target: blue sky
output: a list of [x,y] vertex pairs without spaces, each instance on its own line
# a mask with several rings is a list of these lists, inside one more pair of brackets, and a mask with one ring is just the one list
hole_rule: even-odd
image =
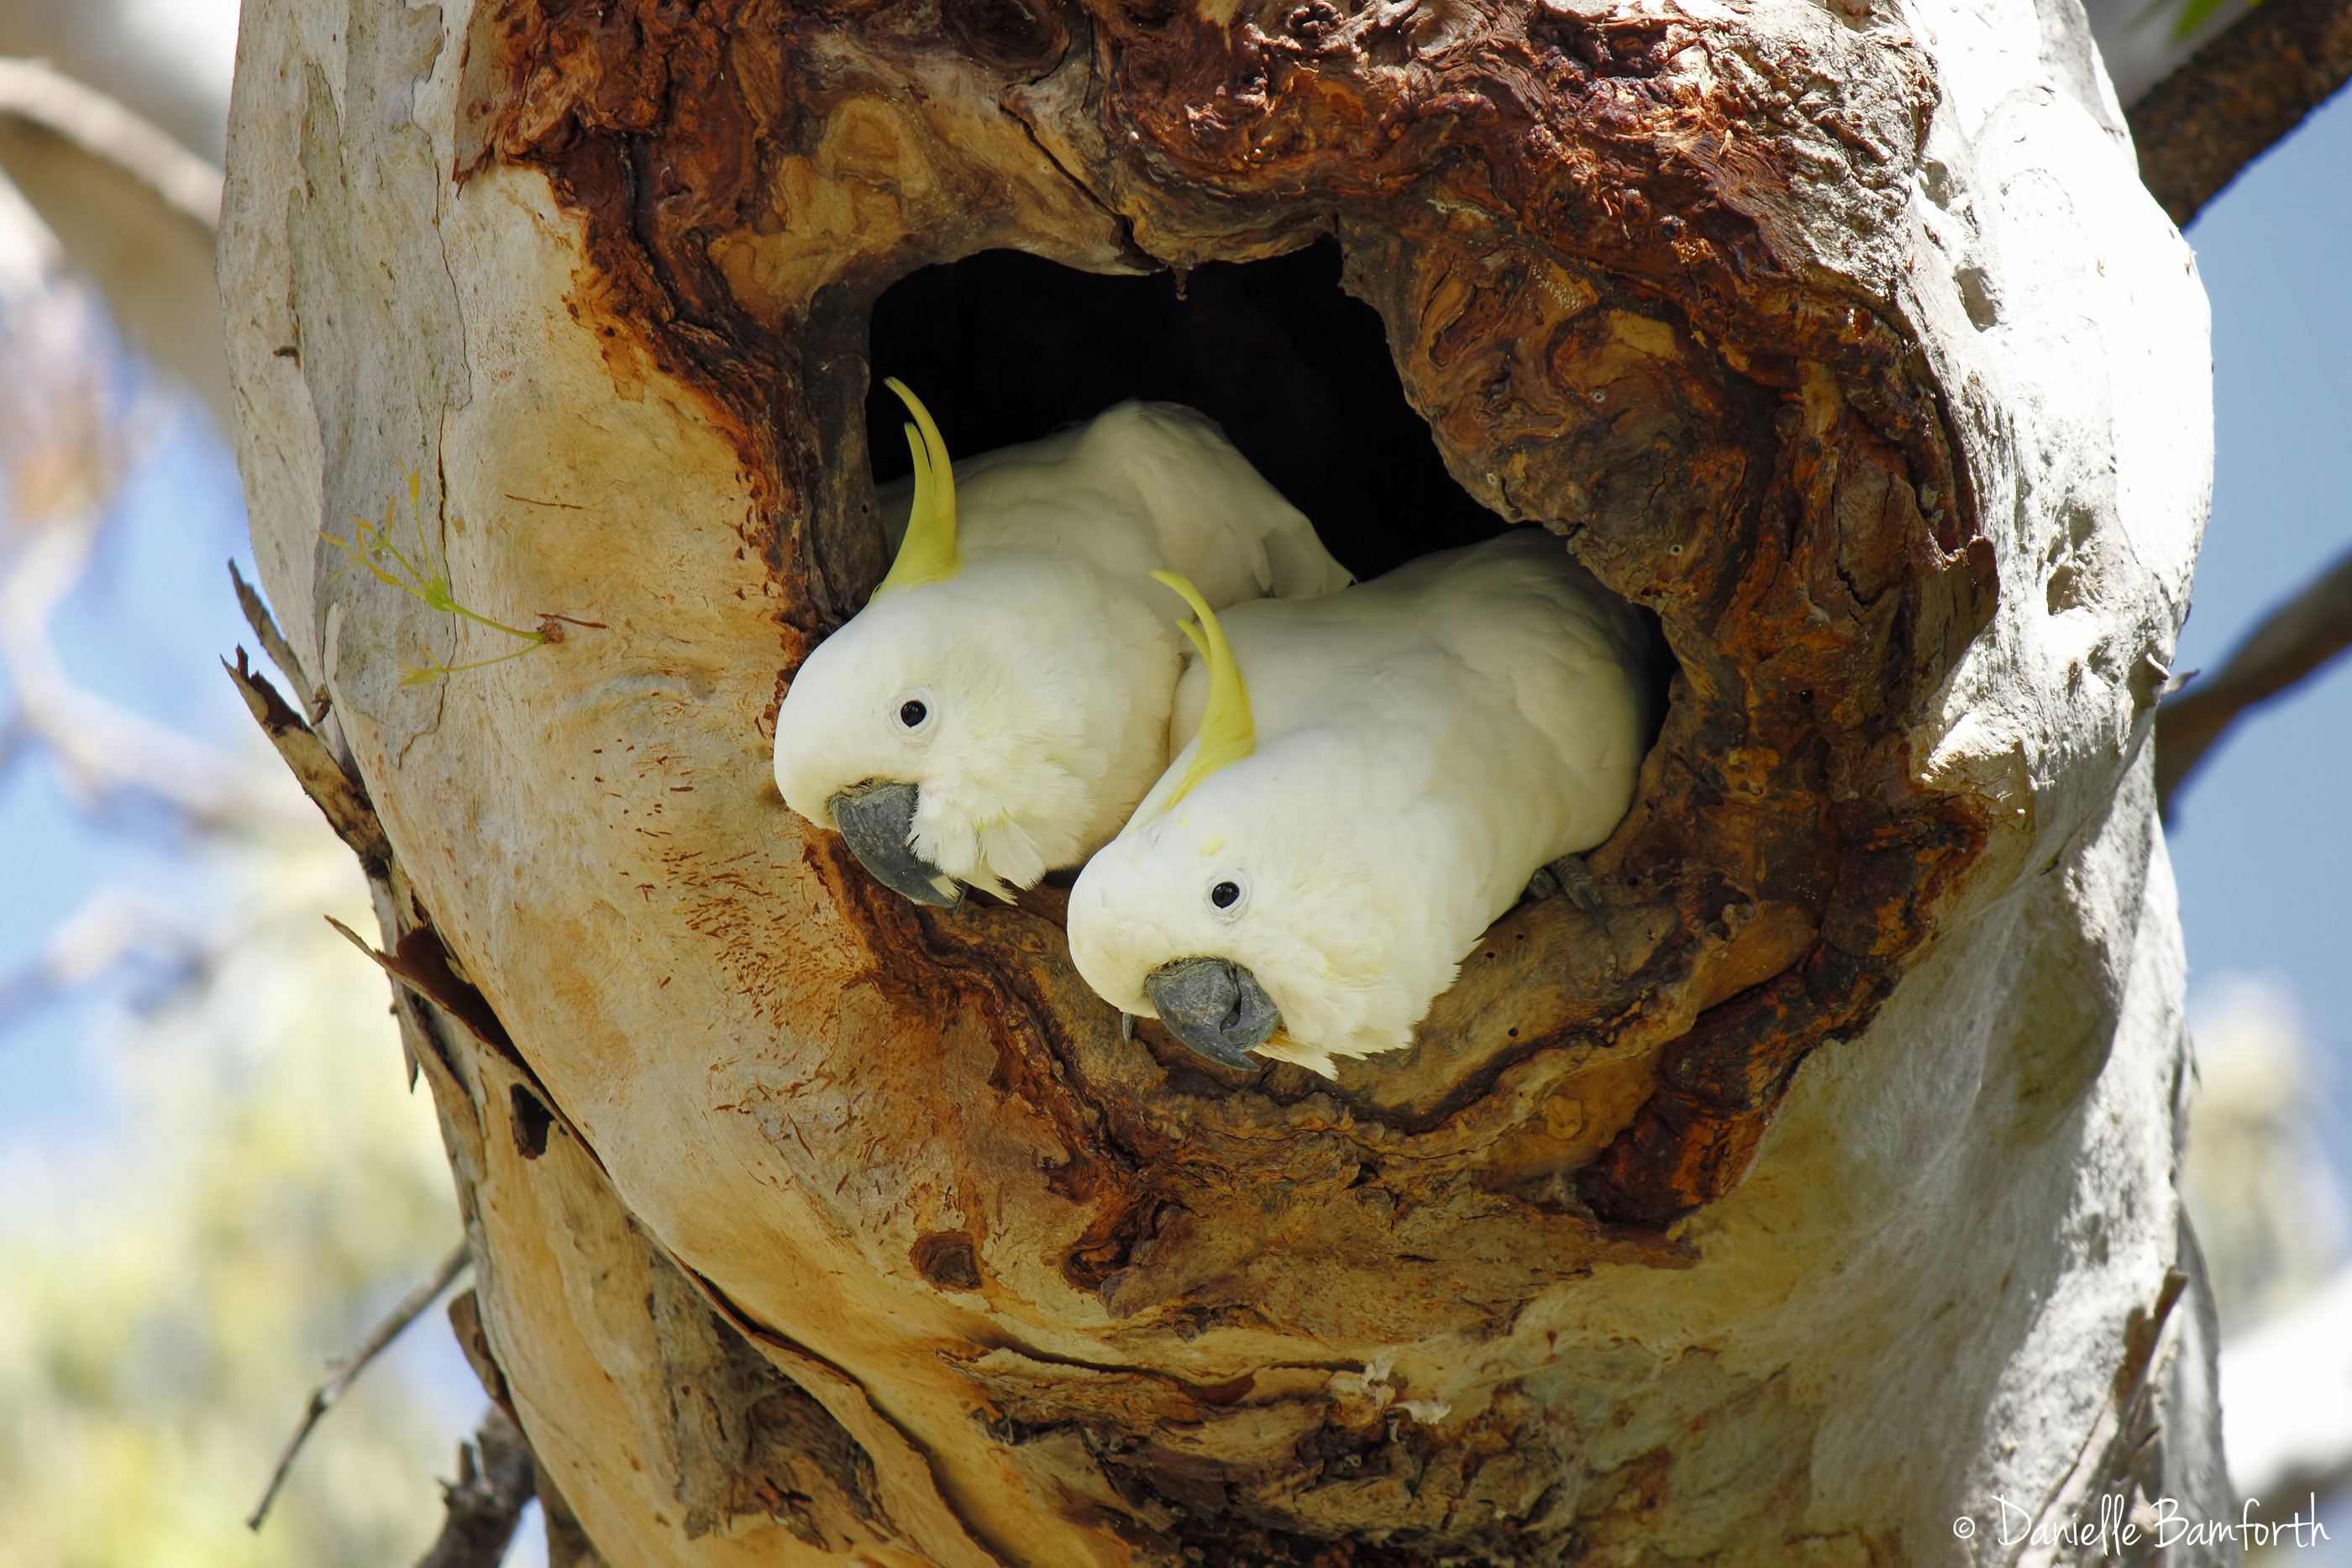
[[[2341,93],[2208,207],[2189,231],[2212,304],[2217,435],[2215,497],[2176,668],[2217,670],[2263,612],[2352,548],[2352,495],[2342,476],[2352,439],[2352,96]],[[2179,884],[2194,998],[2231,973],[2276,977],[2290,990],[2323,1058],[2330,1135],[2341,1170],[2352,1176],[2352,826],[2346,819],[2352,798],[2352,658],[2347,658],[2241,722],[2177,799],[2168,841]]]
[[[199,404],[185,397],[151,461],[124,486],[93,569],[60,609],[54,626],[60,656],[78,680],[126,707],[222,744],[242,744],[252,723],[213,659],[250,639],[231,596],[225,564],[233,552],[252,570],[235,461]],[[186,906],[199,921],[219,905],[190,841],[166,814],[127,800],[94,821],[73,801],[47,758],[31,752],[0,774],[0,851],[11,895],[0,901],[0,982],[19,970],[92,891],[108,885],[142,889]],[[0,1033],[0,1139],[80,1126],[104,1117],[106,1099],[85,1044],[91,1030],[127,995],[120,986],[103,986],[51,1001]]]

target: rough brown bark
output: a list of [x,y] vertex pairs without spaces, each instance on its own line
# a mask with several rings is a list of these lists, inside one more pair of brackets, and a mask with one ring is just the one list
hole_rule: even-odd
[[2144,182],[2176,224],[2185,226],[2251,162],[2289,133],[2352,77],[2352,6],[2344,0],[2265,0],[2128,107],[2127,115]]
[[[2186,564],[2199,399],[2082,390],[2038,360],[2040,283],[1998,247],[2078,263],[2064,304],[2116,338],[2085,356],[2195,363],[2193,281],[2093,113],[1992,82],[2023,128],[1948,117],[1935,61],[1899,16],[1801,5],[1237,6],[489,1],[444,16],[276,0],[249,12],[230,200],[237,353],[259,557],[277,607],[333,695],[320,735],[353,772],[322,792],[375,821],[384,966],[442,1118],[480,1270],[478,1345],[584,1532],[611,1562],[1572,1563],[1663,1550],[1729,1561],[1933,1561],[1987,1477],[2055,1507],[2095,1477],[2172,1484],[2142,1439],[2176,1421],[2175,1465],[2210,1465],[2173,1302],[2177,1231],[2163,1186],[2179,983],[2138,761]],[[895,281],[995,246],[1108,275],[1270,258],[1328,236],[1459,488],[1501,519],[1544,526],[1661,623],[1679,668],[1633,813],[1592,857],[1601,917],[1554,898],[1499,921],[1405,1051],[1316,1078],[1204,1068],[1148,1024],[1133,1045],[1070,968],[1051,890],[944,916],[887,895],[767,786],[768,721],[800,661],[882,573],[863,423],[869,318]],[[321,559],[315,529],[381,507],[408,468],[461,594],[512,617],[576,612],[603,630],[428,687],[396,668],[450,630],[411,601]],[[1988,162],[2039,134],[2081,147],[2102,257]],[[1907,1385],[1885,1325],[1904,1321],[1953,1363],[1932,1420],[1877,1445],[1853,1433]],[[2066,1369],[2047,1394],[1996,1395],[2046,1333]],[[2095,1245],[2041,1214],[2081,1191],[2118,1217]],[[299,714],[255,696],[281,748],[315,762]],[[378,258],[432,232],[428,260],[394,269]],[[1961,1266],[1975,1232],[2008,1268]]]
[[[762,501],[859,495],[862,423],[828,389],[793,386],[811,340],[853,351],[882,285],[1004,238],[1006,214],[982,201],[942,205],[905,232],[846,232],[818,277],[762,277],[762,173],[820,160],[845,118],[901,114],[887,84],[963,54],[1016,110],[1058,93],[1102,93],[1103,146],[1052,150],[1095,187],[1130,196],[1139,240],[1179,264],[1281,250],[1326,225],[1349,250],[1349,288],[1382,311],[1412,396],[1467,491],[1505,517],[1543,518],[1635,601],[1660,612],[1685,674],[1633,816],[1594,868],[1609,880],[1611,929],[1641,934],[1633,955],[1587,921],[1536,910],[1498,929],[1460,991],[1359,1113],[1425,1157],[1458,1158],[1517,1127],[1523,1166],[1487,1166],[1484,1187],[1585,1166],[1596,1150],[1529,1131],[1551,1099],[1581,1105],[1581,1141],[1603,1148],[1584,1197],[1601,1218],[1658,1225],[1716,1194],[1745,1166],[1768,1107],[1805,1051],[1825,1035],[1865,1021],[1981,829],[1958,803],[1918,797],[1887,768],[1894,718],[1932,685],[1984,618],[1994,592],[1990,551],[1970,550],[1933,391],[1906,364],[1897,335],[1847,285],[1808,277],[1767,219],[1795,213],[1795,144],[1853,177],[1865,212],[1916,156],[1924,85],[1906,47],[1840,30],[1763,44],[1766,72],[1826,47],[1843,82],[1842,99],[1785,127],[1763,75],[1752,92],[1675,80],[1683,51],[1754,51],[1755,41],[1698,25],[1509,13],[1464,27],[1438,63],[1384,72],[1376,56],[1388,26],[1305,9],[1241,35],[1192,16],[1145,26],[1114,12],[1098,20],[1106,80],[1069,56],[1067,29],[1050,11],[950,7],[943,34],[921,12],[868,12],[855,31],[751,4],[689,14],[662,8],[514,5],[478,13],[460,172],[492,160],[542,167],[587,223],[591,253],[612,287],[604,329],[732,412],[730,426]],[[1097,1289],[1151,1217],[1234,1174],[1194,1170],[1172,1186],[1111,1176],[1167,1146],[1168,1112],[1109,1109],[1062,1183],[1103,1205],[1065,1271]],[[785,676],[814,638],[865,599],[882,562],[868,526],[844,539],[758,526],[750,539],[782,608]],[[838,881],[878,927],[875,960],[912,986],[962,946],[936,923],[865,898],[854,873]],[[1270,1093],[1217,1097],[1246,1143],[1318,1117],[1303,1074],[1259,1075]],[[940,128],[894,124],[902,189],[921,167],[942,188],[987,179]],[[1525,1241],[1566,1269],[1595,1255],[1601,1238],[1585,1220],[1555,1221]],[[827,57],[824,76],[764,92],[762,66]],[[1391,1249],[1375,1248],[1370,1299],[1419,1293],[1400,1282]],[[1302,1175],[1368,1152],[1289,1139]],[[1048,978],[1034,1002],[1087,1009],[1066,973]],[[1822,613],[1797,645],[1785,637],[1797,596]],[[864,507],[818,507],[803,527],[839,529]],[[1571,973],[1579,982],[1528,1008],[1530,981]],[[1066,1129],[1092,1121],[1073,1104],[1050,1113]],[[1470,999],[1512,998],[1512,1023]],[[1649,1012],[1658,1024],[1628,1031],[1607,1021]]]
[[445,1486],[446,1519],[441,1531],[416,1568],[495,1568],[502,1562],[522,1512],[534,1492],[533,1459],[528,1444],[507,1413],[494,1406],[471,1441],[460,1446],[457,1479]]

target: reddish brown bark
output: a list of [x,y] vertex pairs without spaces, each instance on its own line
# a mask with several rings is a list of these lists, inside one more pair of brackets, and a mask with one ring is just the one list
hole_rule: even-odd
[[[1050,910],[951,927],[877,894],[845,859],[824,867],[836,897],[910,995],[965,990],[998,1021],[1002,1087],[1047,1116],[1074,1154],[1056,1187],[1098,1204],[1099,1221],[1065,1267],[1127,1311],[1181,1296],[1221,1311],[1209,1279],[1128,1266],[1183,1226],[1188,1192],[1255,1186],[1269,1149],[1302,1189],[1421,1199],[1464,1182],[1504,1195],[1502,1298],[1603,1256],[1673,1256],[1610,1225],[1657,1226],[1736,1182],[1790,1071],[1816,1042],[1864,1023],[1954,884],[1982,830],[1964,804],[1923,794],[1906,779],[1895,722],[1946,670],[1991,607],[1990,551],[1972,540],[1934,392],[1874,301],[1811,267],[1785,230],[1802,205],[1770,81],[1802,55],[1758,59],[1750,86],[1694,96],[1667,66],[1685,47],[1753,56],[1758,44],[1693,25],[1466,13],[1444,66],[1383,69],[1378,26],[1311,4],[1223,30],[1188,16],[1109,9],[1081,17],[1014,4],[796,14],[756,0],[697,7],[517,4],[479,13],[468,60],[467,172],[498,159],[543,168],[588,224],[600,274],[578,303],[659,366],[702,388],[753,476],[760,518],[747,533],[780,591],[780,676],[860,598],[883,564],[863,496],[863,313],[893,278],[994,244],[1055,248],[953,145],[900,149],[957,191],[961,225],[843,254],[806,298],[737,288],[710,259],[717,242],[774,225],[770,183],[859,94],[894,91],[940,51],[985,60],[1012,110],[1090,82],[1083,181],[1126,211],[1139,249],[1173,264],[1271,253],[1335,231],[1348,250],[1348,287],[1382,312],[1408,389],[1465,487],[1505,515],[1552,526],[1612,584],[1660,613],[1684,671],[1637,806],[1594,862],[1606,894],[1606,933],[1567,908],[1528,906],[1500,923],[1405,1060],[1339,1096],[1286,1067],[1227,1081],[1144,1033],[1180,1092],[1150,1094],[1073,1046]],[[1894,201],[1927,102],[1908,47],[1877,36],[1850,43],[1843,92],[1804,131]],[[1298,1270],[1358,1270],[1396,1333],[1430,1331],[1408,1242],[1330,1219],[1286,1242]],[[1620,1081],[1572,1137],[1541,1107],[1596,1076]]]
[[[228,246],[257,538],[272,594],[333,697],[320,733],[381,817],[383,939],[480,1259],[478,1346],[583,1526],[615,1562],[1570,1562],[1643,1552],[1850,1563],[1925,1551],[1990,1486],[2061,1501],[2105,1459],[2090,1411],[2179,1243],[2167,1182],[2179,968],[2138,772],[2203,495],[2194,267],[2031,35],[2068,16],[1941,13],[1936,68],[1885,8],[1800,5],[996,5],[509,0],[423,12],[259,0],[248,21]],[[1132,1042],[1070,966],[1053,890],[944,915],[898,901],[765,788],[773,696],[883,569],[865,435],[872,376],[910,362],[959,454],[1027,436],[1123,395],[1238,397],[1216,416],[1303,497],[1343,560],[1388,562],[1507,521],[1547,527],[1655,619],[1672,696],[1628,818],[1591,859],[1601,904],[1525,903],[1493,926],[1406,1051],[1315,1077],[1207,1068],[1150,1025]],[[454,581],[488,613],[573,615],[579,635],[430,687],[400,678],[415,645],[466,652],[479,632],[320,558],[314,532],[415,468]],[[441,266],[382,262],[430,232]]]

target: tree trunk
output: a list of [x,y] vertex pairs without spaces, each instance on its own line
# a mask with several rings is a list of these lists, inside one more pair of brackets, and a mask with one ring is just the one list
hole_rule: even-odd
[[[234,115],[223,272],[257,557],[296,651],[333,698],[321,731],[367,793],[327,788],[372,869],[412,1046],[433,1086],[479,1263],[478,1358],[586,1536],[610,1563],[1327,1563],[2008,1561],[2022,1519],[2095,1531],[2105,1496],[2225,1515],[2203,1292],[2170,1179],[2185,1069],[2181,950],[2147,755],[2208,495],[2207,310],[2188,249],[2146,193],[2078,9],[1656,0],[1381,5],[580,0],[248,0]],[[1601,918],[1552,898],[1499,921],[1404,1052],[1310,1075],[1206,1068],[1149,1024],[1131,1044],[1069,965],[1051,890],[941,915],[888,895],[774,794],[769,727],[793,670],[882,574],[865,435],[869,336],[891,309],[970,431],[1102,348],[971,272],[912,273],[1003,246],[1107,276],[1276,256],[1329,235],[1460,491],[1504,519],[1545,527],[1660,622],[1675,660],[1670,708],[1629,818],[1592,857]],[[1391,459],[1347,412],[1367,384],[1318,365],[1297,292],[1235,296],[1245,268],[1157,299],[1236,362],[1195,380],[1263,412],[1265,467],[1314,435],[1328,495]],[[575,617],[525,657],[411,683],[402,666],[485,661],[520,644],[388,587],[320,539],[383,514],[412,470],[457,602],[509,624]],[[1308,507],[1345,559],[1444,543],[1436,520]],[[1020,375],[955,368],[991,332],[1020,347]]]

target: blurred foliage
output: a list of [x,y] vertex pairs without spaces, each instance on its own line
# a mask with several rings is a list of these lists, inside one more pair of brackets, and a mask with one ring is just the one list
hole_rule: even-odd
[[2229,1339],[2298,1304],[2326,1281],[2345,1254],[2347,1227],[2343,1195],[2324,1152],[2317,1109],[2326,1103],[2315,1054],[2284,990],[2259,979],[2241,979],[2216,987],[2195,1021],[2197,1084],[2190,1109],[2180,1187],[2206,1259],[2223,1335]]
[[[384,1365],[372,1369],[317,1431],[260,1535],[242,1524],[313,1384],[458,1238],[457,1221],[429,1100],[408,1092],[383,985],[319,918],[328,909],[358,926],[373,923],[357,868],[322,825],[314,835],[217,849],[244,910],[182,994],[100,1042],[122,1103],[121,1124],[93,1143],[11,1152],[0,1180],[0,1568],[194,1568],[213,1564],[377,1567],[415,1560],[438,1525],[435,1472],[449,1469],[445,1433],[410,1382]],[[433,1312],[411,1333],[446,1333]]]
[[2188,0],[2170,28],[2170,37],[2177,42],[2185,40],[2221,8],[2225,0]]
[[[2174,44],[2183,43],[2231,4],[2231,0],[2152,0],[2135,19],[2135,25],[2144,25],[2175,12],[2167,36]],[[2261,0],[2248,0],[2245,9],[2250,10]]]

